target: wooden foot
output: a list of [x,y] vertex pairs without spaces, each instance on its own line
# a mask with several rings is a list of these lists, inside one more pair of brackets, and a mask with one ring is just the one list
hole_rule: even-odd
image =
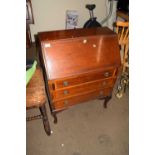
[[52,116],[54,117],[54,124],[57,124],[57,117],[55,112],[53,114],[52,112]]
[[104,103],[103,104],[104,108],[107,108],[107,104],[112,97],[112,95],[105,97]]
[[51,133],[50,125],[48,119],[46,111],[46,109],[45,105],[43,105],[40,107],[39,108],[42,115],[42,118],[44,126],[45,131],[47,135],[50,135]]
[[51,102],[49,98],[48,97],[49,101],[48,99],[49,103],[50,110],[52,117],[53,115],[54,120],[54,124],[57,124],[57,119],[56,112],[53,112],[53,110]]

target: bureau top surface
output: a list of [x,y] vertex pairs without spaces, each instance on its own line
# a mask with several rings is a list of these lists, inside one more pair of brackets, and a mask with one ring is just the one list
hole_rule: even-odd
[[117,35],[107,28],[93,28],[89,29],[85,29],[63,30],[59,31],[43,32],[39,33],[39,39],[41,43],[42,53],[43,58],[46,71],[48,79],[51,80],[73,76],[89,72],[98,70],[102,70],[113,67],[120,67],[120,58],[119,47],[117,37]]
[[86,36],[102,35],[109,35],[116,34],[108,28],[106,27],[101,27],[103,28],[97,27],[99,28],[84,28],[86,29],[80,28],[76,29],[64,30],[59,30],[51,31],[41,32],[37,33],[39,34],[39,40],[41,41],[54,40],[63,39],[70,38],[74,38]]

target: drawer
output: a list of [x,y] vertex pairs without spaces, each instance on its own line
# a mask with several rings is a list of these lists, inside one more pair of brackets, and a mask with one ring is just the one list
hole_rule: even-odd
[[113,76],[114,76],[115,72],[115,70],[117,69],[113,68],[111,69],[110,69],[98,72],[89,73],[77,76],[71,77],[66,78],[53,81],[54,85],[55,85],[55,89],[58,89],[66,87],[72,86],[83,83],[97,80],[105,78],[109,78]]
[[82,84],[81,84],[74,86],[68,87],[53,91],[50,92],[52,95],[53,100],[62,100],[60,99],[76,95],[81,95],[79,94],[94,90],[98,90],[103,88],[112,87],[114,82],[114,78],[112,78],[108,79],[98,80],[94,82],[89,82]]
[[104,97],[110,95],[112,91],[112,90],[111,86],[110,88],[101,89],[97,91],[88,92],[82,95],[80,95],[73,97],[67,98],[63,100],[53,102],[55,110],[56,111],[63,109],[76,104],[87,101],[94,99],[96,99],[100,97]]

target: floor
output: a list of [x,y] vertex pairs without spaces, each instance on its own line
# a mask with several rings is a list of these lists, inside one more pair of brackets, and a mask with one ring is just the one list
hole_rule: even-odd
[[[47,136],[45,132],[43,127],[42,120],[36,120],[27,122],[26,129],[26,133],[27,143],[26,147],[27,155],[128,155],[129,153],[129,95],[128,89],[121,99],[116,98],[115,94],[116,92],[116,86],[115,86],[112,99],[109,101],[108,108],[104,109],[102,105],[103,101],[101,100],[95,100],[79,104],[57,114],[58,120],[58,124],[53,124],[53,118],[49,111],[49,106],[47,102],[46,105],[51,128],[51,136]],[[27,58],[34,58],[38,59],[36,56],[36,52],[35,45],[31,45],[33,47],[27,50]],[[36,109],[27,111],[27,116],[40,113],[38,109]]]

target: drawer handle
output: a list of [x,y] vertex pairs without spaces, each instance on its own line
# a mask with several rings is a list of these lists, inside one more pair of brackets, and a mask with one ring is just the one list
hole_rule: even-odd
[[100,90],[99,95],[103,95],[103,91],[101,91]]
[[104,75],[104,77],[109,77],[110,76],[110,72],[105,72]]
[[67,95],[68,93],[68,91],[66,90],[64,90],[64,95]]
[[68,100],[65,100],[64,103],[67,107],[68,104]]
[[108,83],[105,81],[101,84],[104,86]]
[[66,81],[64,81],[63,84],[64,86],[68,86],[68,82]]

